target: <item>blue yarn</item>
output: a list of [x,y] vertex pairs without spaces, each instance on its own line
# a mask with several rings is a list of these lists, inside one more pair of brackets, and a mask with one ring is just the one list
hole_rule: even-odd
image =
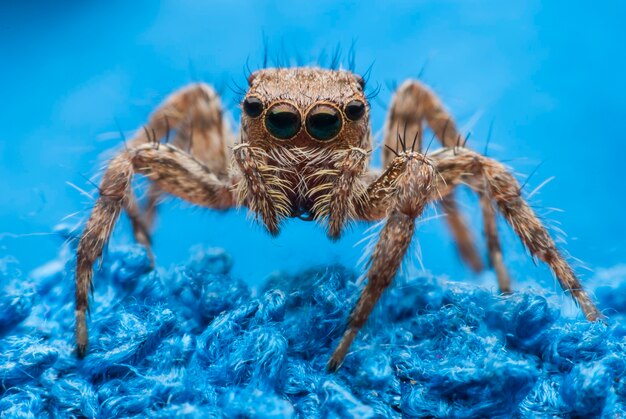
[[169,417],[402,417],[535,417],[539,416],[608,417],[626,413],[626,373],[625,284],[601,285],[594,294],[611,315],[606,325],[560,315],[560,298],[534,291],[519,291],[505,297],[470,284],[447,282],[433,276],[398,277],[395,284],[385,293],[337,374],[328,374],[324,367],[363,285],[353,271],[340,266],[323,266],[291,275],[276,274],[257,292],[229,273],[233,261],[220,250],[195,249],[187,263],[167,269],[152,270],[144,250],[137,245],[111,248],[96,274],[88,356],[82,362],[73,354],[73,250],[66,247],[58,259],[25,277],[11,260],[0,261],[0,417],[119,417],[140,416]]

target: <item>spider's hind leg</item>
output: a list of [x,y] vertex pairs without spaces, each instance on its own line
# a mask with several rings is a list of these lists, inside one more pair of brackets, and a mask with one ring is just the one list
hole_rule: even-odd
[[449,230],[451,231],[461,257],[472,270],[477,273],[483,271],[483,263],[475,244],[475,239],[467,225],[466,221],[461,212],[454,196],[454,191],[451,191],[449,195],[445,196],[441,201],[441,206],[445,214]]
[[485,179],[483,190],[479,195],[480,205],[482,210],[484,226],[484,231],[487,243],[489,262],[496,275],[498,282],[500,293],[511,293],[511,283],[509,275],[504,262],[500,243],[497,230],[496,217],[496,213],[488,186]]
[[[425,121],[442,145],[449,147],[453,147],[460,143],[460,136],[453,118],[446,110],[433,91],[418,81],[414,80],[408,80],[399,87],[393,97],[385,126],[383,157],[383,167],[388,167],[394,156],[393,150],[397,153],[404,152],[403,148],[421,152],[422,146],[423,125]],[[461,257],[474,272],[480,272],[483,268],[483,263],[475,244],[475,240],[460,210],[452,192],[442,200],[441,206],[446,215],[447,224],[454,238]]]
[[[164,139],[171,139],[171,143],[178,148],[187,152],[202,163],[222,180],[228,176],[230,157],[230,147],[233,143],[233,136],[228,123],[224,117],[220,98],[213,88],[207,84],[197,83],[185,87],[173,93],[153,112],[145,126],[137,131],[136,135],[130,140],[127,146],[132,147],[147,143],[157,143]],[[137,242],[143,244],[151,256],[151,244],[150,233],[156,216],[157,208],[164,192],[157,184],[151,182],[145,203],[140,206],[131,195],[126,204],[125,209],[130,219]]]
[[[518,182],[501,163],[467,149],[444,149],[430,156],[435,163],[438,173],[436,189],[443,195],[456,185],[462,183],[467,184],[479,194],[483,196],[483,202],[489,201],[490,206],[494,204],[531,254],[548,265],[558,280],[563,290],[571,295],[580,306],[588,320],[593,321],[603,318],[603,316],[583,288],[571,267],[557,248],[554,241],[535,213],[521,195],[521,188]],[[495,208],[484,205],[483,210],[490,214]]]

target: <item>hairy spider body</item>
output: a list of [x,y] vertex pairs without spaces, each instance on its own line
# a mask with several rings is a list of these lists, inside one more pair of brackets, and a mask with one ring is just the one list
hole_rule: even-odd
[[[151,116],[147,124],[109,164],[101,183],[100,194],[78,245],[76,276],[76,333],[78,356],[85,356],[87,345],[86,312],[94,262],[99,258],[119,215],[125,210],[131,219],[136,239],[150,251],[150,231],[159,197],[164,192],[204,207],[221,210],[243,205],[273,235],[279,234],[282,220],[292,217],[318,221],[324,226],[330,239],[337,240],[349,222],[385,220],[370,260],[366,285],[350,317],[346,331],[328,363],[332,371],[339,367],[357,333],[364,324],[383,291],[390,284],[407,252],[415,230],[415,221],[429,203],[440,202],[463,259],[477,272],[483,268],[471,235],[453,197],[454,189],[459,184],[467,185],[479,195],[485,223],[489,260],[497,275],[501,292],[510,292],[510,281],[503,261],[495,223],[496,209],[500,212],[518,235],[531,254],[549,265],[565,291],[569,291],[590,321],[602,316],[582,288],[573,271],[557,249],[551,237],[521,195],[520,185],[502,164],[464,147],[453,120],[432,91],[417,81],[407,81],[394,95],[385,128],[382,173],[368,167],[372,145],[368,105],[362,78],[348,71],[312,68],[261,69],[249,77],[249,87],[242,104],[243,110],[238,144],[223,118],[219,97],[210,86],[200,84],[188,86],[172,94]],[[152,181],[145,207],[138,207],[131,186],[132,178],[138,172]],[[423,123],[428,124],[444,147],[430,154],[422,154]],[[160,140],[171,133],[176,133],[170,143],[162,144]]]

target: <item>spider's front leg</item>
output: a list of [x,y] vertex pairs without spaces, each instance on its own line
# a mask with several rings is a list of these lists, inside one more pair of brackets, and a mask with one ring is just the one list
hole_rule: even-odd
[[93,264],[100,257],[121,212],[132,195],[131,182],[135,173],[144,174],[162,190],[194,204],[216,209],[226,209],[236,205],[235,198],[231,190],[232,181],[222,181],[208,168],[196,159],[174,146],[168,144],[160,145],[144,144],[126,150],[111,160],[100,186],[100,196],[96,202],[80,240],[77,251],[76,268],[76,337],[78,354],[81,358],[85,354],[88,340],[86,320],[89,291],[92,286]]
[[413,237],[415,226],[415,219],[420,216],[432,193],[435,171],[433,166],[427,157],[414,151],[401,154],[393,160],[385,172],[368,189],[369,200],[365,208],[361,208],[361,218],[379,218],[383,207],[387,208],[387,220],[381,232],[370,261],[370,267],[367,274],[368,282],[350,316],[347,329],[328,363],[328,369],[334,371],[340,366],[353,340],[366,321],[383,291],[387,288],[398,271]]
[[[422,152],[423,146],[423,130],[425,122],[443,146],[452,147],[460,145],[463,141],[454,120],[433,91],[417,80],[408,80],[400,86],[393,96],[385,126],[383,157],[383,168],[388,166],[395,154],[408,150]],[[475,240],[469,229],[452,192],[440,202],[450,230],[455,240],[460,256],[470,267],[475,273],[483,270],[483,263],[475,245]]]
[[[581,308],[588,320],[593,321],[604,318],[583,288],[572,269],[560,253],[551,237],[536,215],[522,197],[519,183],[500,163],[470,150],[462,149],[443,149],[427,157],[414,152],[403,153],[394,159],[383,175],[368,188],[368,199],[366,205],[359,210],[360,219],[372,221],[387,217],[387,223],[383,228],[371,259],[370,269],[367,274],[368,282],[350,316],[348,328],[328,364],[329,370],[336,370],[340,365],[357,333],[366,321],[378,299],[395,275],[403,259],[414,232],[415,218],[419,216],[427,203],[445,198],[458,184],[467,184],[479,194],[490,219],[495,217],[494,203],[533,256],[537,257],[548,265],[565,291],[569,292]],[[500,254],[499,260],[493,260],[494,265],[503,266]],[[490,229],[496,229],[494,224],[486,227],[488,237]],[[497,247],[499,255],[499,244],[491,242],[490,246]]]

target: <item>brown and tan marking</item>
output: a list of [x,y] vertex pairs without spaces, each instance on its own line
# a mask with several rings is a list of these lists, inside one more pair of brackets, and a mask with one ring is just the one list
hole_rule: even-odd
[[[244,206],[274,235],[279,234],[283,219],[293,217],[315,220],[324,226],[330,239],[338,239],[347,224],[354,221],[386,220],[370,260],[366,286],[350,316],[346,332],[329,360],[328,369],[335,370],[340,366],[359,330],[363,326],[380,296],[393,280],[404,258],[415,231],[415,222],[428,203],[441,203],[464,260],[476,271],[483,268],[470,233],[452,195],[458,185],[467,185],[479,195],[484,217],[490,263],[496,271],[501,291],[510,292],[510,281],[504,265],[495,223],[496,210],[501,213],[531,253],[550,267],[564,290],[570,293],[590,322],[602,317],[540,221],[522,197],[519,183],[502,164],[464,147],[454,122],[432,90],[415,81],[408,81],[400,87],[393,99],[385,129],[382,173],[368,167],[372,146],[368,103],[361,78],[351,72],[308,68],[259,70],[249,78],[249,87],[242,104],[243,109],[238,143],[233,146],[233,137],[223,117],[219,98],[211,87],[201,84],[192,85],[173,93],[152,115],[147,124],[109,164],[100,185],[100,194],[78,245],[76,272],[76,335],[78,355],[85,356],[88,342],[86,319],[94,262],[100,257],[121,212],[125,210],[132,220],[136,239],[149,249],[151,228],[159,196],[164,192],[206,208],[225,209]],[[142,208],[136,202],[131,186],[133,176],[139,172],[151,181],[148,205]],[[429,154],[422,153],[422,129],[425,122],[433,131],[444,147]],[[172,143],[160,144],[170,131],[174,133]]]

